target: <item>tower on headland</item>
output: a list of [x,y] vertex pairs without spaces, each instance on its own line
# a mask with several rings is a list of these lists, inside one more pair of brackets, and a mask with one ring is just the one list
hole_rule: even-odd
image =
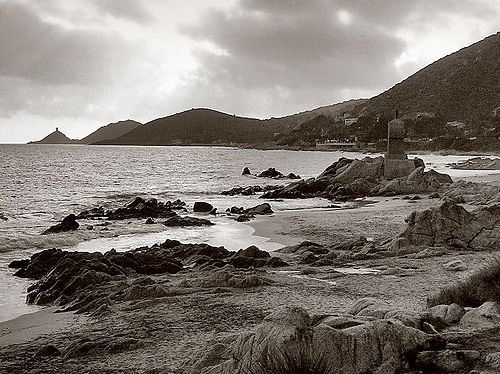
[[404,121],[398,118],[395,118],[388,123],[387,151],[385,155],[384,170],[384,175],[386,179],[393,179],[407,176],[415,170],[416,166],[415,161],[408,159],[405,150],[405,125]]

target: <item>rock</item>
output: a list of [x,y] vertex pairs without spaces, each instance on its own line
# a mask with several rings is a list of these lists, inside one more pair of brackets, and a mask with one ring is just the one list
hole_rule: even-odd
[[443,268],[448,271],[463,271],[467,270],[467,267],[465,263],[461,260],[454,260],[443,264]]
[[25,259],[21,260],[15,260],[9,263],[8,267],[10,268],[17,269],[25,268],[29,265],[30,261],[30,259]]
[[265,215],[274,213],[269,203],[263,203],[248,209],[244,210],[244,213],[250,215]]
[[0,220],[7,221],[8,221],[8,218],[3,214],[5,213],[0,212]]
[[77,230],[79,226],[78,222],[76,222],[76,217],[74,214],[70,214],[63,219],[62,222],[51,227],[43,232],[42,235],[46,235],[48,234],[65,232]]
[[227,261],[236,268],[258,268],[267,266],[270,267],[283,267],[289,265],[278,257],[255,257],[241,256],[237,253]]
[[44,275],[50,271],[67,253],[59,249],[54,248],[39,252],[34,254],[28,262],[27,266],[20,268],[14,275],[24,278],[40,279]]
[[463,207],[448,199],[442,205],[418,212],[412,212],[406,220],[408,227],[394,240],[402,240],[399,238],[406,238],[406,245],[415,246],[444,247],[448,248],[474,250],[483,250],[493,248],[500,245],[500,204],[496,204],[479,208],[472,212],[468,211]]
[[429,309],[431,320],[436,320],[440,322],[443,326],[458,323],[465,313],[465,311],[463,307],[455,303],[449,305],[437,305]]
[[238,222],[246,222],[250,221],[250,220],[255,218],[255,216],[251,214],[240,214],[235,220]]
[[61,353],[59,349],[53,345],[51,344],[47,344],[49,345],[44,346],[41,348],[35,353],[34,357],[54,357],[61,356]]
[[217,208],[213,208],[209,213],[211,215],[212,215],[216,216],[217,214]]
[[490,158],[477,157],[456,163],[449,164],[450,167],[454,169],[467,170],[500,170],[500,159],[496,158]]
[[289,173],[286,177],[289,179],[300,179],[302,178],[298,175],[293,173]]
[[435,193],[431,193],[429,196],[430,199],[437,199],[441,198],[441,195],[437,192],[433,192]]
[[163,222],[164,225],[170,227],[175,227],[198,226],[209,226],[214,224],[209,220],[195,217],[191,217],[187,216],[186,217],[182,217],[178,215],[176,215],[172,217]]
[[150,216],[145,222],[145,224],[155,224],[155,222]]
[[87,224],[86,229],[90,231],[94,230],[94,226],[92,225],[88,225]]
[[242,334],[227,350],[226,359],[221,363],[201,371],[202,373],[225,374],[240,372],[254,372],[251,368],[260,367],[260,372],[273,373],[312,373],[327,373],[358,374],[367,373],[397,373],[405,366],[406,357],[430,346],[439,338],[427,335],[418,330],[388,321],[372,321],[339,330],[321,322],[315,323],[305,310],[299,307],[287,306],[279,309],[265,318],[263,323],[252,332]]
[[347,313],[357,316],[367,316],[379,318],[384,318],[387,313],[392,310],[391,306],[387,303],[375,298],[368,297],[357,300],[347,311]]
[[180,200],[161,202],[154,198],[148,199],[147,200],[141,197],[136,197],[132,202],[123,207],[104,212],[103,208],[101,212],[91,215],[90,217],[84,212],[78,215],[78,218],[87,218],[106,217],[110,220],[141,219],[152,218],[168,218],[176,215],[175,210],[181,210],[185,211],[185,203]]
[[491,353],[486,356],[485,363],[490,367],[494,369],[500,369],[500,352],[493,352],[495,353]]
[[416,363],[416,367],[427,372],[452,373],[462,372],[465,369],[474,367],[480,358],[480,352],[475,350],[461,350],[457,351],[447,350],[442,351],[424,351],[417,354]]
[[259,177],[271,178],[276,179],[282,178],[285,176],[280,172],[278,171],[274,168],[268,168],[268,169],[260,173],[258,176]]
[[248,257],[253,258],[270,258],[271,256],[268,251],[263,251],[258,248],[255,246],[251,246],[245,249],[240,249],[236,254],[236,256]]
[[242,214],[244,210],[244,208],[242,207],[238,207],[234,206],[225,210],[228,212],[232,214]]
[[251,173],[248,167],[245,167],[242,172],[242,175],[250,175]]
[[486,302],[479,307],[472,309],[465,313],[460,320],[460,326],[473,328],[477,330],[485,329],[500,326],[500,305],[495,302]]
[[207,213],[211,212],[214,208],[211,204],[204,202],[195,202],[193,207],[193,211],[196,212]]

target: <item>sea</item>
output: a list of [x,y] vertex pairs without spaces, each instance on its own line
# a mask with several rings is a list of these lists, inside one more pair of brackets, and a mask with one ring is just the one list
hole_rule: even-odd
[[[113,248],[122,251],[174,239],[188,243],[207,243],[235,250],[253,245],[268,251],[279,249],[284,245],[254,234],[253,227],[237,222],[222,214],[212,219],[214,226],[203,228],[168,228],[160,224],[146,226],[142,220],[129,220],[113,223],[110,230],[87,230],[85,226],[74,232],[41,236],[43,231],[67,215],[98,206],[117,208],[131,201],[137,196],[157,198],[162,201],[180,199],[186,202],[188,209],[197,201],[208,201],[222,213],[231,206],[251,207],[263,202],[258,196],[222,196],[220,192],[238,186],[287,184],[290,180],[277,180],[240,175],[245,166],[255,174],[273,166],[284,174],[292,172],[304,178],[315,177],[340,157],[359,158],[379,155],[337,151],[305,151],[245,149],[226,147],[178,146],[152,147],[130,146],[36,145],[0,145],[0,212],[7,220],[0,219],[0,322],[37,310],[41,307],[25,304],[26,288],[34,281],[15,277],[8,265],[12,260],[26,258],[43,249],[54,248],[77,251],[96,251],[105,252]],[[492,171],[451,170],[447,164],[467,159],[471,156],[418,155],[426,162],[426,166],[454,177],[475,176],[492,173]],[[279,200],[271,202],[273,210],[323,209],[333,203],[325,199],[315,198],[302,200]]]

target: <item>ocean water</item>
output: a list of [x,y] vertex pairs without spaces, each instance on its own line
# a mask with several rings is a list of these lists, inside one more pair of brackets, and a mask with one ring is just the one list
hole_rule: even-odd
[[[279,181],[240,175],[246,165],[254,174],[274,166],[285,174],[292,172],[307,178],[316,176],[340,157],[361,158],[367,156],[360,153],[238,149],[222,147],[148,147],[53,145],[0,145],[0,211],[8,220],[0,220],[0,322],[31,311],[37,307],[24,305],[25,290],[30,281],[12,277],[13,271],[6,267],[13,259],[25,258],[42,249],[55,247],[85,251],[125,250],[161,242],[168,238],[188,242],[204,242],[234,250],[254,244],[266,250],[275,250],[282,245],[254,235],[251,226],[235,222],[226,217],[217,217],[214,221],[217,225],[207,228],[167,228],[161,225],[146,225],[141,221],[126,221],[113,223],[110,230],[85,230],[84,225],[76,232],[42,236],[41,232],[68,214],[97,206],[116,208],[138,196],[153,197],[163,200],[182,199],[190,208],[195,201],[209,201],[221,212],[234,205],[248,207],[261,203],[257,196],[241,197],[220,196],[221,191],[238,186],[279,184],[290,183],[286,180]],[[430,168],[451,173],[453,176],[476,175],[487,172],[449,170],[446,163],[466,160],[469,156],[443,156],[427,155],[422,157]],[[272,201],[273,210],[322,208],[331,203],[323,199]]]

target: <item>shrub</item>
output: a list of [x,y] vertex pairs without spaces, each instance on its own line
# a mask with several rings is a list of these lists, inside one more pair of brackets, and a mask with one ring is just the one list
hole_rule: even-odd
[[481,269],[474,273],[467,279],[448,286],[443,289],[436,294],[429,297],[427,303],[429,307],[441,304],[447,304],[456,303],[463,306],[477,307],[487,301],[491,301],[500,302],[500,258],[492,256],[492,261]]

